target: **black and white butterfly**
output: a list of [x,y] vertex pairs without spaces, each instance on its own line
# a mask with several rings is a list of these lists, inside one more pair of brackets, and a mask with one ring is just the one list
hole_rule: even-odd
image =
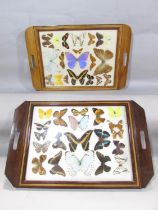
[[48,129],[50,124],[51,124],[51,121],[50,120],[48,121],[47,122],[43,124],[37,123],[33,123],[36,125],[36,129],[40,131],[40,130],[44,129],[42,130],[47,130]]
[[40,141],[42,138],[44,140],[45,139],[47,134],[47,130],[45,130],[45,131],[41,133],[35,132],[34,133],[37,140]]

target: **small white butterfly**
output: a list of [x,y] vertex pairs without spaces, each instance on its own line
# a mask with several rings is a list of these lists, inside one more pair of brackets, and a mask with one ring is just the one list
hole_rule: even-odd
[[65,153],[66,161],[68,168],[69,174],[72,176],[76,176],[79,171],[82,171],[86,176],[90,176],[92,172],[94,163],[94,152],[89,150],[82,158],[80,161],[78,158],[75,154],[71,152],[67,152]]
[[42,144],[41,144],[37,142],[33,142],[34,148],[35,146],[35,151],[38,153],[43,152],[43,153],[47,152],[49,146],[51,142],[49,141],[46,142]]
[[116,174],[120,174],[124,172],[128,172],[128,170],[125,166],[124,168],[124,164],[127,162],[127,158],[122,157],[118,156],[115,156],[115,159],[118,164],[118,166],[113,172],[114,176]]

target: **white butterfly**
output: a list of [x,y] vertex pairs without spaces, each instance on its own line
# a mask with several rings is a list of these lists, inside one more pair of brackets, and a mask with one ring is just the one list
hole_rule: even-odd
[[127,162],[127,158],[122,157],[118,156],[115,156],[115,159],[118,164],[118,166],[113,172],[114,176],[116,174],[120,174],[124,172],[128,172],[128,170],[125,166],[124,168],[124,164]]
[[57,63],[56,60],[58,58],[59,54],[60,53],[58,49],[46,48],[45,50],[45,47],[42,51],[43,61],[44,69],[46,72],[46,74],[51,74],[49,73],[55,74],[59,69],[60,68]]
[[41,144],[37,142],[33,142],[34,148],[35,146],[35,151],[38,153],[43,152],[43,153],[47,152],[49,146],[51,142],[49,141],[48,141],[43,144]]
[[70,125],[73,130],[75,130],[79,127],[81,130],[85,130],[87,128],[89,120],[89,116],[87,115],[86,115],[82,117],[80,121],[78,121],[75,117],[71,116],[68,116]]
[[92,172],[94,163],[94,152],[89,150],[82,158],[80,161],[78,158],[75,154],[71,152],[67,152],[65,153],[66,161],[68,168],[69,174],[72,176],[76,176],[79,171],[82,171],[86,176],[90,176]]
[[77,44],[78,42],[79,46],[83,46],[83,44],[85,39],[86,33],[81,33],[80,35],[72,34],[71,35],[72,41],[74,46],[78,45]]

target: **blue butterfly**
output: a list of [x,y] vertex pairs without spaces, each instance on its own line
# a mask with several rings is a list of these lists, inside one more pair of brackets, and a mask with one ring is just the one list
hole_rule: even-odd
[[99,138],[99,139],[94,148],[94,150],[104,149],[102,148],[104,147],[108,147],[110,143],[110,141],[105,138],[108,138],[110,136],[109,132],[105,131],[104,131],[101,129],[95,129],[94,132]]
[[71,69],[75,69],[74,68],[77,62],[78,61],[80,68],[83,69],[87,66],[87,61],[89,53],[90,52],[86,52],[82,53],[77,59],[72,53],[69,52],[66,52],[66,56],[68,63],[67,63],[69,68]]

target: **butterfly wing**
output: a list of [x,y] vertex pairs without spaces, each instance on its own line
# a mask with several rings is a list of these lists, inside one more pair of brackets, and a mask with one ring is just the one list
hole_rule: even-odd
[[40,153],[42,149],[42,145],[37,142],[33,142],[34,148],[35,146],[35,151],[38,153]]
[[42,119],[44,118],[44,114],[45,114],[44,110],[40,109],[38,109],[39,118]]
[[89,141],[92,134],[93,130],[89,130],[87,131],[86,131],[80,139],[79,141],[82,145],[83,150],[87,151],[89,148]]
[[78,61],[80,68],[83,69],[87,66],[87,61],[89,53],[90,52],[85,52],[83,53],[79,56]]
[[88,108],[85,108],[81,110],[80,113],[82,116],[85,116],[88,111]]
[[62,68],[65,69],[64,57],[64,53],[63,51],[59,57],[60,63],[59,63]]
[[66,109],[60,110],[60,117],[63,117],[67,111],[67,107]]
[[102,174],[104,169],[103,166],[104,165],[101,165],[96,169],[95,174],[96,175]]
[[45,113],[46,120],[47,119],[49,119],[51,117],[52,113],[52,109],[48,109]]
[[75,117],[71,116],[68,116],[70,125],[73,130],[76,130],[77,129],[79,124],[78,123],[78,122]]
[[94,44],[95,42],[95,36],[93,34],[89,33],[88,32],[89,42],[88,40],[88,45]]
[[96,47],[97,47],[103,44],[105,42],[101,39],[103,39],[103,35],[97,32],[96,35],[96,36],[98,40],[96,43]]
[[95,145],[94,150],[96,150],[103,149],[103,145],[102,141],[99,140]]
[[36,129],[40,131],[41,130],[45,127],[41,124],[39,123],[33,123],[36,125]]
[[80,162],[76,156],[72,153],[70,152],[66,152],[65,157],[66,157],[66,161],[68,168],[69,173],[71,176],[75,176],[78,172],[80,169]]
[[69,76],[70,76],[72,85],[75,85],[76,83],[76,81],[78,78],[72,70],[68,69],[67,69]]
[[70,52],[66,52],[66,54],[67,64],[70,69],[73,69],[75,67],[76,63],[76,61],[77,61],[75,56],[71,53]]
[[51,174],[53,175],[57,174],[62,176],[66,176],[65,172],[61,166],[57,165],[55,165],[50,171]]
[[88,126],[89,121],[89,117],[90,116],[87,115],[83,116],[84,117],[80,120],[79,125],[79,126],[81,130],[85,130]]
[[47,152],[49,146],[51,142],[49,141],[45,142],[42,146],[42,151],[43,153]]
[[64,135],[66,136],[69,142],[69,146],[71,151],[74,152],[76,150],[77,146],[77,145],[79,142],[79,141],[72,133],[68,132],[67,131]]
[[92,70],[92,68],[96,65],[95,61],[96,63],[96,58],[91,54],[90,53],[90,58],[91,62],[90,66],[90,70]]
[[86,176],[90,176],[92,172],[94,164],[94,152],[92,151],[88,151],[83,157],[81,161],[81,170]]
[[39,162],[38,158],[33,158],[32,160],[32,164],[34,164],[34,167],[32,168],[32,172],[36,174],[38,173],[40,165]]
[[57,140],[52,146],[54,148],[60,148],[64,150],[66,150],[66,146],[65,145],[61,140]]
[[83,86],[85,79],[85,78],[88,72],[88,70],[85,70],[83,71],[79,74],[78,79],[81,85],[82,84]]
[[62,156],[62,151],[59,152],[53,157],[48,160],[48,163],[53,165],[54,163],[54,165],[58,164]]
[[35,136],[38,141],[40,140],[41,134],[37,132],[34,132]]
[[46,159],[47,156],[45,155],[40,155],[39,160],[39,164],[40,162],[39,167],[39,174],[42,175],[46,174],[46,171],[42,165],[42,164]]
[[74,116],[77,116],[81,113],[79,111],[75,109],[71,109],[71,113],[72,112]]
[[66,47],[64,48],[69,49],[69,44],[68,46],[67,40],[69,36],[69,34],[67,32],[62,38],[63,42],[62,43],[63,47]]

